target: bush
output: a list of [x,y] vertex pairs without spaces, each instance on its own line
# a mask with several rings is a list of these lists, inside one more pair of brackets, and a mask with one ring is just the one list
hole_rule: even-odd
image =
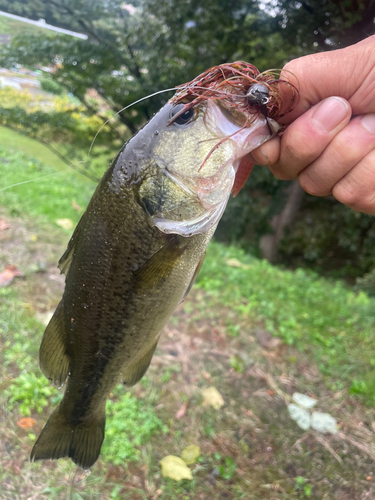
[[39,80],[40,81],[41,89],[46,92],[49,93],[56,95],[62,95],[65,91],[65,89],[58,83],[52,79],[44,77]]

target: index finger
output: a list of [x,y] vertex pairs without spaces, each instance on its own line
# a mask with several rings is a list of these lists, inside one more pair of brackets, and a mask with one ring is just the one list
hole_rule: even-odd
[[347,100],[350,104],[354,115],[375,112],[375,35],[353,45],[342,49],[314,54],[295,59],[286,64],[284,68],[284,76],[294,83],[294,78],[298,81],[299,89],[299,101],[291,113],[287,114],[279,123],[289,124],[317,103],[330,96],[338,96]]

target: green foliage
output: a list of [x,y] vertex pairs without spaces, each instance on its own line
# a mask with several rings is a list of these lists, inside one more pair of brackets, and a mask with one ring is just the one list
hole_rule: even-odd
[[282,15],[281,25],[283,30],[284,39],[293,42],[297,50],[296,55],[298,55],[303,51],[329,50],[349,45],[357,42],[373,32],[373,20],[375,13],[375,4],[370,0],[355,0],[351,1],[333,0],[310,0],[303,2],[296,0],[277,0],[276,5],[276,11]]
[[241,373],[244,371],[245,367],[244,362],[238,355],[233,355],[229,360],[229,364],[236,372]]
[[273,216],[282,210],[286,198],[285,189],[290,183],[277,180],[266,167],[255,166],[248,181],[242,190],[235,198],[231,197],[215,234],[215,239],[222,242],[239,244],[245,248],[257,248],[260,238],[263,234],[272,233],[272,228],[270,222]]
[[228,480],[232,479],[236,471],[237,466],[232,458],[228,456],[226,456],[224,460],[224,464],[219,465],[219,471],[221,476],[224,480]]
[[[24,303],[18,299],[15,291],[10,288],[0,288],[0,340],[2,347],[0,355],[0,362],[3,372],[0,372],[0,380],[6,385],[2,395],[6,402],[8,409],[15,409],[23,415],[30,415],[32,411],[41,413],[48,404],[58,402],[60,397],[56,388],[50,385],[49,381],[42,375],[37,367],[38,343],[34,339],[41,336],[41,326],[31,314],[30,305]],[[16,370],[18,375],[8,382],[9,370]],[[1,377],[4,373],[7,377]]]
[[[340,375],[340,383],[351,384],[353,379],[365,382],[361,392],[371,404],[375,403],[372,380],[375,363],[375,339],[373,333],[375,322],[374,311],[375,302],[363,292],[356,293],[343,283],[330,281],[322,278],[310,271],[299,269],[293,272],[277,268],[266,261],[258,260],[233,247],[225,247],[213,242],[209,247],[204,265],[197,281],[198,286],[206,290],[214,301],[228,305],[243,317],[250,317],[257,321],[262,320],[266,329],[271,333],[282,338],[287,344],[294,345],[313,356],[324,375]],[[233,268],[224,263],[230,258],[237,258],[243,263],[243,268]]]
[[[51,150],[68,165],[83,173],[92,179],[97,181],[101,176],[110,159],[114,157],[122,143],[114,141],[108,127],[104,127],[95,143],[94,151],[89,155],[92,141],[102,124],[102,120],[97,116],[87,114],[84,107],[66,95],[52,97],[47,108],[42,96],[34,97],[26,91],[20,92],[11,88],[0,89],[0,125],[6,126],[16,131],[24,134],[39,141]],[[58,83],[51,80],[46,80],[54,87],[62,88]],[[102,163],[98,165],[96,156],[100,156]]]
[[107,404],[107,414],[106,437],[102,450],[103,459],[116,465],[120,465],[124,466],[128,461],[136,461],[140,458],[141,454],[139,447],[149,440],[154,433],[159,432],[166,432],[167,429],[155,414],[153,409],[144,401],[139,400],[128,392],[124,394],[124,387],[120,384],[115,388],[114,393],[117,400],[109,400]]
[[55,404],[59,399],[59,394],[56,388],[42,375],[39,376],[34,373],[22,373],[12,381],[12,382],[4,392],[4,395],[7,401],[7,407],[11,410],[17,406],[18,409],[21,414],[27,416],[34,410],[38,413],[42,413],[44,407],[50,404],[50,400],[53,398]]
[[310,498],[312,495],[312,488],[311,484],[309,484],[307,479],[301,476],[297,476],[295,480],[295,489],[296,491],[301,492],[304,498]]
[[[293,225],[287,231],[279,246],[279,250],[282,259],[286,264],[301,265],[312,267],[319,272],[328,272],[332,275],[340,276],[361,276],[375,267],[375,217],[353,211],[333,199],[319,199],[306,195],[304,203]],[[364,288],[371,284],[371,274],[367,279],[361,282]]]
[[40,81],[41,89],[47,92],[52,94],[59,95],[64,94],[65,90],[61,85],[52,79],[50,78],[45,78],[45,77],[40,79]]
[[375,295],[375,268],[372,269],[372,270],[356,280],[356,289],[365,291],[368,295],[374,297]]

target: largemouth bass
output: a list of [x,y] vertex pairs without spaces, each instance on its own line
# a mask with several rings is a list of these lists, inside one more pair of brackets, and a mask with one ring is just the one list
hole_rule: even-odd
[[275,120],[281,112],[277,89],[278,82],[271,73],[262,76],[253,66],[240,62],[213,68],[185,86],[123,147],[100,182],[59,263],[59,268],[67,277],[63,296],[44,334],[40,349],[40,367],[46,377],[59,386],[66,382],[64,397],[45,425],[31,452],[31,460],[69,457],[79,466],[89,469],[97,460],[104,437],[106,399],[113,388],[120,380],[129,387],[140,380],[148,368],[163,328],[175,308],[186,296],[203,262],[206,249],[224,210],[230,193],[240,189],[251,168],[246,154],[267,140],[280,129]]

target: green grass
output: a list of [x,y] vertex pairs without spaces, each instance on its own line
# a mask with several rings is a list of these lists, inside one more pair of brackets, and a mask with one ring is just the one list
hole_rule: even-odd
[[[276,267],[264,260],[259,260],[234,247],[228,247],[215,243],[211,243],[207,253],[206,260],[198,279],[198,286],[207,291],[214,301],[230,306],[242,318],[250,317],[254,320],[262,323],[269,332],[313,357],[323,374],[333,378],[329,382],[335,390],[350,382],[352,393],[363,394],[369,404],[375,405],[375,300],[370,298],[363,292],[356,293],[342,282],[324,279],[313,273],[305,270],[290,271]],[[237,259],[243,264],[242,268],[226,266],[227,259]]]
[[127,392],[125,388],[120,384],[113,391],[114,399],[108,400],[106,411],[107,415],[106,437],[102,451],[103,459],[116,465],[122,465],[127,462],[132,461],[138,461],[141,455],[140,447],[150,440],[151,436],[156,432],[167,432],[167,428],[159,419],[150,405]]
[[[22,152],[26,153],[31,158],[54,168],[59,171],[67,171],[67,165],[51,151],[45,146],[39,142],[22,134],[5,127],[0,126],[0,146]],[[1,184],[3,184],[1,178],[0,180]]]
[[46,30],[30,24],[0,15],[0,34],[10,34],[15,36],[26,31],[33,33],[46,33]]
[[84,209],[89,201],[95,186],[92,182],[83,182],[78,174],[67,168],[63,171],[56,172],[55,168],[49,166],[32,157],[33,147],[28,155],[22,152],[0,146],[0,198],[2,205],[8,208],[10,214],[14,216],[30,215],[35,216],[42,216],[51,223],[55,224],[56,219],[69,218],[78,223],[81,214],[72,206],[74,202]]

